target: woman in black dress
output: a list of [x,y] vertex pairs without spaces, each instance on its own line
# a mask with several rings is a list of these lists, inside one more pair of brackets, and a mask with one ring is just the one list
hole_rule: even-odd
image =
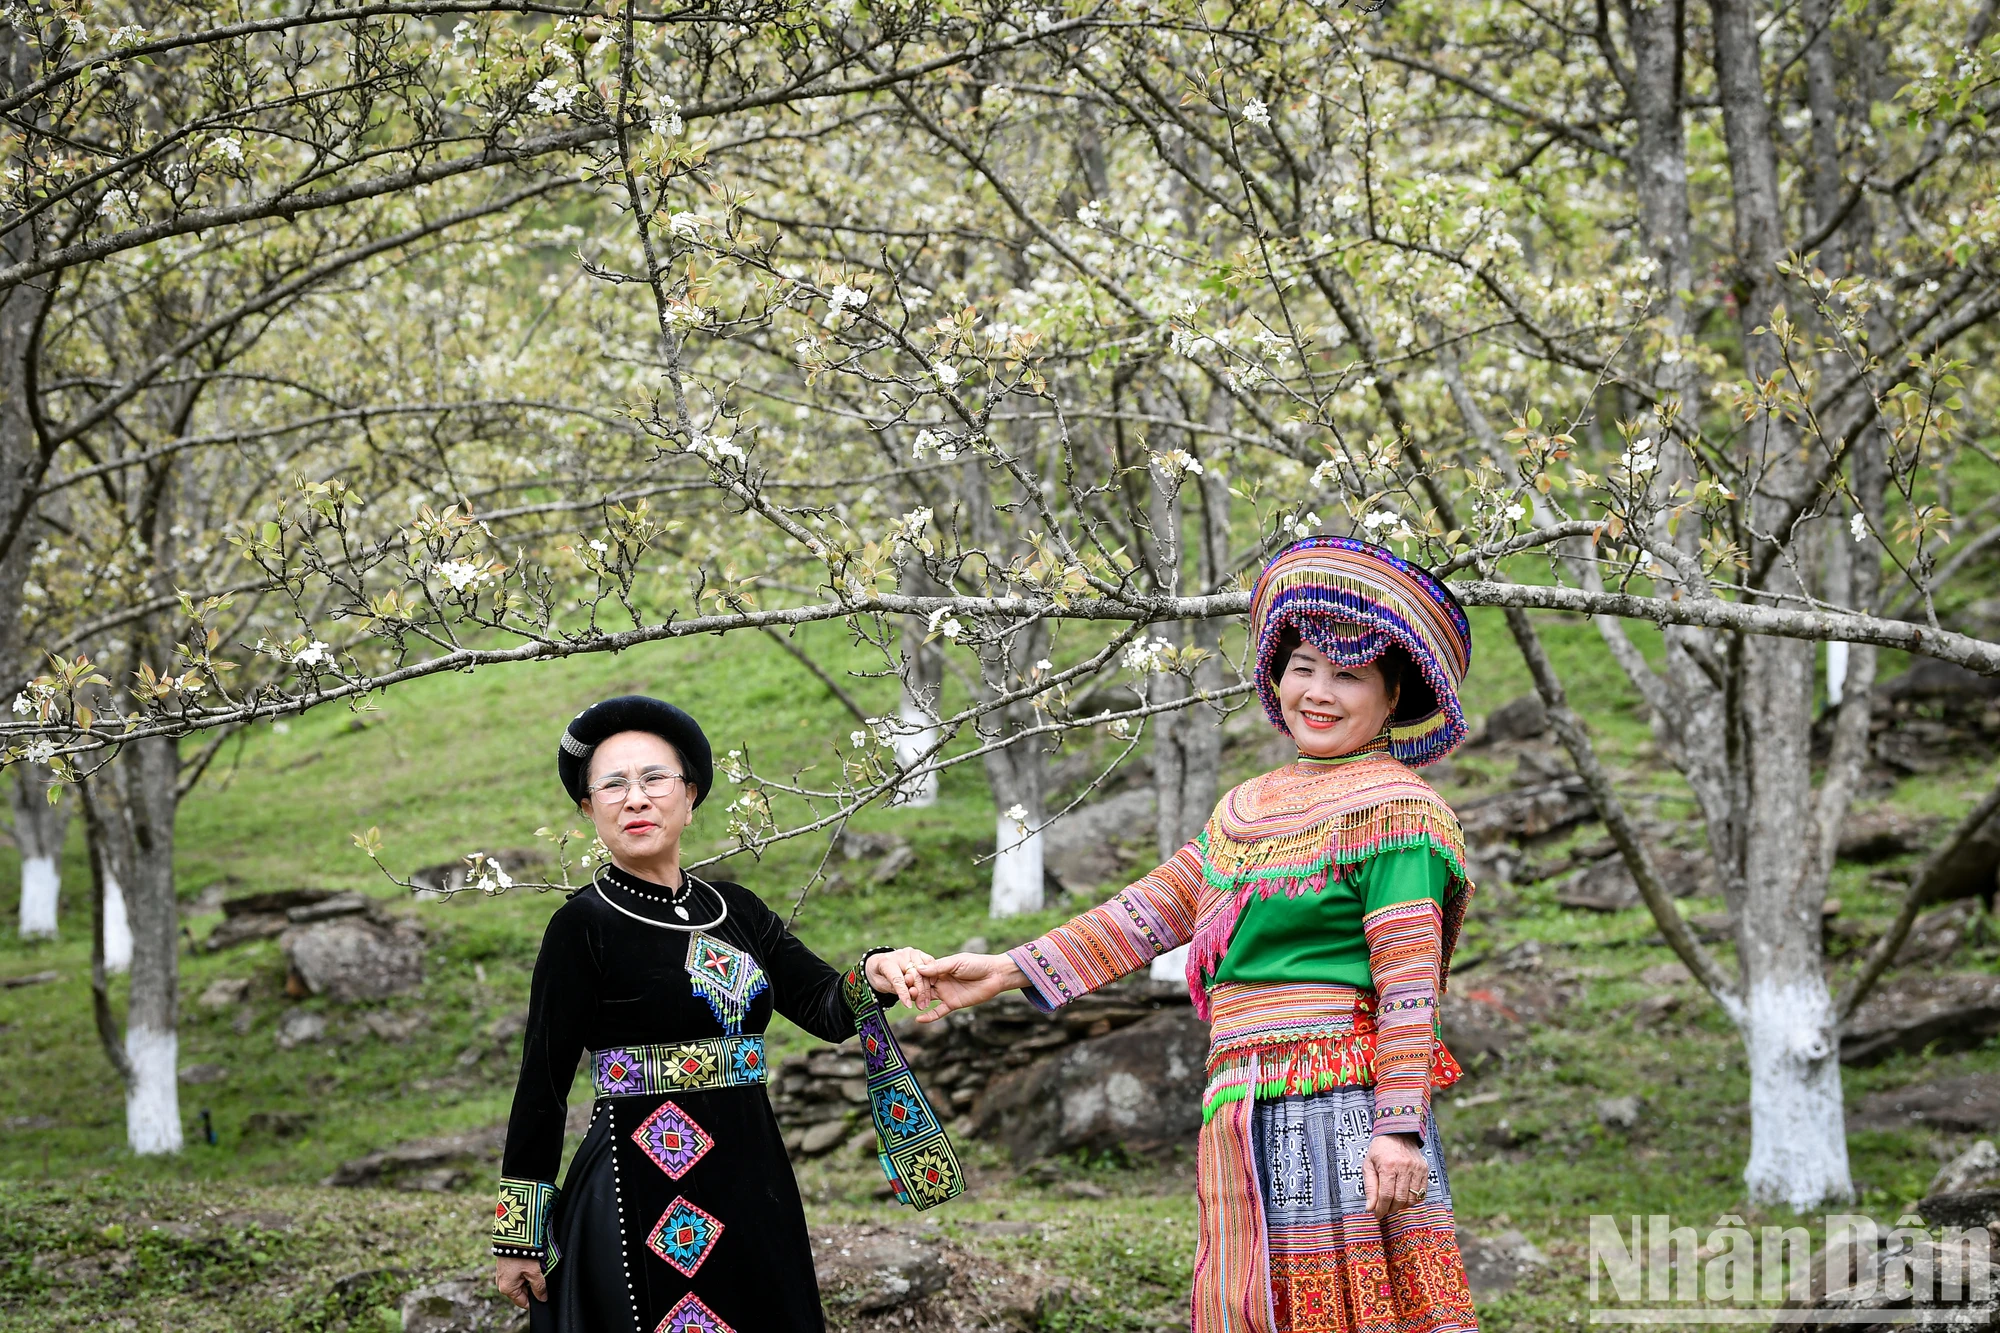
[[[498,1287],[529,1313],[536,1333],[816,1333],[824,1327],[801,1200],[765,1090],[764,1032],[774,1011],[828,1042],[863,1033],[873,1101],[900,1195],[922,1205],[957,1191],[957,1166],[934,1118],[897,1058],[878,1006],[912,999],[920,950],[872,951],[848,981],[796,939],[760,898],[741,886],[680,871],[680,835],[712,782],[710,747],[692,717],[657,699],[629,696],[600,702],[574,719],[562,737],[558,771],[611,854],[611,865],[551,916],[534,972],[521,1072],[508,1129],[494,1232]],[[595,1097],[591,1122],[560,1192],[556,1187],[570,1088],[581,1061]]]

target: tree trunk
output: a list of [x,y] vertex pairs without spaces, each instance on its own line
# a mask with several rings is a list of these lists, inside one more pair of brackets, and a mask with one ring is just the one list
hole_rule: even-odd
[[173,866],[174,828],[177,806],[178,754],[173,740],[157,738],[132,743],[117,763],[125,765],[123,803],[131,827],[133,856],[126,886],[133,936],[133,949],[125,1050],[133,1074],[127,1089],[128,1142],[135,1153],[149,1155],[179,1152],[183,1142],[177,1092],[177,1020],[179,923]]
[[19,914],[19,933],[22,938],[51,938],[57,934],[60,887],[60,861],[70,815],[67,800],[52,804],[48,799],[53,780],[49,770],[41,765],[18,764],[9,794],[14,816],[14,835],[21,862],[21,892]]
[[[996,849],[990,888],[989,915],[998,919],[1042,910],[1046,900],[1046,876],[1041,828],[1045,818],[1046,740],[1036,737],[989,752],[984,760],[996,808]],[[997,693],[1009,679],[1018,679],[1047,649],[1047,629],[1037,625],[992,648],[993,657],[982,662],[988,691]],[[1010,705],[994,717],[992,729],[980,728],[984,744],[1034,725],[1039,718],[1028,702]]]
[[[907,769],[919,762],[938,741],[939,729],[936,711],[941,674],[935,651],[925,644],[926,629],[924,616],[902,616],[903,661],[897,724],[894,735],[894,757],[899,768]],[[934,769],[900,784],[892,804],[923,809],[934,804],[939,792],[939,775]],[[906,565],[900,583],[906,594],[929,590],[920,570]]]

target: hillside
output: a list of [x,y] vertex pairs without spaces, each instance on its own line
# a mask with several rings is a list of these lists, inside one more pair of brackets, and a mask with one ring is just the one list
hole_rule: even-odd
[[[90,1029],[85,866],[76,830],[65,867],[64,937],[53,945],[0,941],[0,979],[55,971],[55,981],[0,990],[0,1328],[72,1328],[115,1311],[140,1328],[374,1328],[412,1285],[479,1267],[487,1180],[444,1194],[331,1189],[316,1184],[341,1162],[404,1140],[485,1128],[505,1118],[529,969],[553,893],[409,903],[350,845],[351,832],[376,825],[398,871],[534,845],[537,826],[570,822],[549,762],[561,724],[591,699],[634,690],[673,698],[702,720],[718,750],[745,749],[769,772],[832,762],[853,721],[817,682],[765,639],[742,636],[419,683],[385,699],[374,714],[327,710],[234,741],[183,811],[177,862],[191,940],[214,928],[223,896],[296,887],[362,890],[415,917],[427,933],[426,980],[419,994],[361,1008],[288,998],[275,942],[184,954],[182,1066],[204,1080],[182,1087],[191,1145],[178,1159],[134,1161],[123,1152],[122,1099]],[[1561,906],[1552,880],[1482,896],[1461,949],[1465,990],[1532,982],[1560,1000],[1505,1057],[1475,1072],[1440,1109],[1461,1225],[1486,1235],[1518,1231],[1548,1256],[1516,1289],[1481,1306],[1489,1329],[1546,1328],[1581,1309],[1586,1216],[1664,1212],[1703,1227],[1722,1212],[1757,1220],[1738,1195],[1747,1133],[1742,1049],[1721,1014],[1672,974],[1643,909],[1591,913]],[[980,1187],[941,1216],[944,1231],[1005,1262],[1045,1262],[1082,1282],[1076,1303],[1045,1317],[1049,1327],[1148,1329],[1170,1322],[1190,1258],[1193,1208],[1187,1162],[1072,1161],[1017,1177],[997,1152],[973,1146]],[[985,868],[993,817],[982,774],[970,764],[945,775],[940,803],[925,811],[867,811],[856,827],[907,838],[916,859],[886,885],[853,870],[803,903],[798,933],[832,960],[879,941],[950,951],[976,936],[999,948],[1030,936],[1086,900],[1002,924],[985,919]],[[1578,705],[1620,768],[1650,774],[1648,735],[1585,625],[1549,624]],[[1891,1214],[1921,1196],[1939,1160],[1966,1137],[1900,1127],[1854,1131],[1850,1140],[1866,1211]],[[891,1219],[868,1164],[841,1154],[801,1166],[815,1223]],[[1991,1043],[1949,1056],[1901,1056],[1846,1076],[1851,1106],[1873,1089],[2000,1070]],[[1483,715],[1526,690],[1526,674],[1494,615],[1481,614],[1467,712]],[[827,843],[814,838],[720,867],[787,913]],[[1916,815],[1954,811],[1984,790],[1978,769],[1952,767],[1898,784],[1881,804]],[[1889,888],[1862,865],[1842,866],[1836,880],[1846,922],[1886,916]],[[1510,769],[1489,754],[1467,753],[1445,791],[1459,801],[1504,787]],[[1631,784],[1652,791],[1650,817],[1669,829],[1688,817],[1677,783],[1657,774]],[[718,843],[727,788],[698,816],[694,850],[707,855]],[[1992,936],[1969,931],[1954,967],[1994,970]],[[1533,850],[1547,864],[1601,836],[1587,824]],[[283,1019],[304,1011],[328,1019],[319,1040],[289,1041]],[[1232,779],[1253,770],[1259,747],[1249,739],[1231,749]],[[223,980],[248,982],[246,1000],[202,1003]],[[838,661],[838,634],[816,628],[815,651]],[[1629,1123],[1597,1104],[1637,1096]],[[778,1032],[776,1055],[804,1046],[797,1032]],[[1031,1236],[975,1224],[1038,1222]],[[1692,898],[1690,916],[1719,911],[1718,901]],[[0,883],[19,882],[7,851]]]

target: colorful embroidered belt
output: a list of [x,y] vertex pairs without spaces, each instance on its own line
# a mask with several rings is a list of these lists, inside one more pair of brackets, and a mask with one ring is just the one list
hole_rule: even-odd
[[947,1134],[916,1081],[888,1025],[875,992],[864,976],[865,963],[849,970],[844,979],[843,994],[855,1019],[867,1076],[866,1085],[877,1136],[878,1160],[898,1202],[924,1210],[960,1195],[965,1187],[963,1172]]
[[[1375,1083],[1377,997],[1371,990],[1331,983],[1219,983],[1209,993],[1212,1021],[1203,1109],[1205,1123],[1221,1105],[1250,1096],[1253,1078],[1255,1100],[1311,1093],[1339,1086],[1369,1086]],[[1462,1071],[1440,1040],[1433,1045],[1429,1085],[1436,1090],[1456,1082]]]
[[768,1076],[763,1035],[696,1039],[678,1043],[624,1046],[591,1053],[592,1085],[598,1097],[652,1095],[713,1089],[765,1082]]

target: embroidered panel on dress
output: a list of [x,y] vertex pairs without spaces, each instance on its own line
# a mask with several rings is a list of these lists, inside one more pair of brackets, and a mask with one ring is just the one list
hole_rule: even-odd
[[689,937],[686,967],[694,991],[705,1000],[728,1034],[737,1034],[755,998],[767,988],[767,980],[760,966],[750,955],[705,933],[697,932]]
[[676,1304],[653,1333],[735,1333],[731,1326],[722,1321],[704,1302],[690,1292]]
[[665,1101],[637,1127],[631,1137],[644,1153],[673,1179],[678,1180],[714,1145],[710,1136],[672,1101]]
[[711,1215],[683,1198],[676,1198],[659,1220],[645,1243],[651,1251],[686,1277],[692,1278],[715,1246],[723,1230],[723,1224]]

